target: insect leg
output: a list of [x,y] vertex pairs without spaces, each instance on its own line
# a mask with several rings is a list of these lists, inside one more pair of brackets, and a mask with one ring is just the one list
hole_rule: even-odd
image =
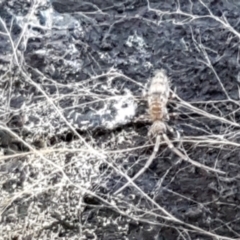
[[[133,182],[147,170],[151,164],[155,157],[158,151],[160,143],[161,137],[159,134],[156,138],[156,140],[155,144],[154,149],[151,155],[147,161],[145,165],[132,179]],[[130,183],[131,182],[128,182],[124,185],[113,194],[117,195],[118,194],[126,188]]]

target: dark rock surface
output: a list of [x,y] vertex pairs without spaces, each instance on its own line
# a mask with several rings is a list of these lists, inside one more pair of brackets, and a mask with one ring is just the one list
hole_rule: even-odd
[[[236,1],[195,0],[191,1],[178,0],[129,0],[125,1],[95,0],[88,1],[72,0],[33,1],[21,0],[0,0],[0,145],[2,154],[0,158],[0,214],[0,239],[121,239],[140,240],[155,239],[159,240],[180,239],[240,239],[239,147],[240,111],[239,95],[240,69],[239,61],[240,15],[240,4]],[[174,145],[202,167],[182,160],[163,143],[160,148],[157,156],[149,168],[135,183],[141,188],[141,192],[131,185],[118,195],[113,195],[126,181],[121,172],[133,177],[144,165],[153,150],[147,135],[149,124],[147,119],[137,120],[139,116],[146,114],[146,102],[141,94],[155,70],[163,67],[171,79],[171,90],[176,89],[177,97],[169,102],[169,111],[176,114],[170,118],[169,124],[176,132],[169,135]],[[212,167],[212,171],[205,171],[204,166]],[[177,130],[181,136],[177,137]]]

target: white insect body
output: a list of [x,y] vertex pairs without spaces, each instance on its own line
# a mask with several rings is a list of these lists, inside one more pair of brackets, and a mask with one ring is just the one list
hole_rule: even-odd
[[167,108],[166,106],[169,98],[170,92],[169,80],[164,70],[162,69],[157,71],[156,71],[154,76],[150,84],[149,90],[148,93],[148,98],[149,114],[151,119],[153,123],[149,131],[149,135],[157,135],[166,132],[166,126],[164,122],[168,120],[169,118]]
[[145,165],[131,180],[131,182],[128,182],[115,192],[115,194],[118,194],[126,188],[129,184],[134,182],[139,176],[143,174],[150,165],[155,157],[159,147],[162,135],[165,140],[169,140],[166,136],[167,125],[164,123],[169,119],[168,112],[166,106],[169,98],[170,92],[169,80],[164,70],[162,69],[157,71],[156,71],[154,76],[150,84],[148,92],[148,101],[149,111],[150,117],[154,125],[151,126],[148,134],[156,137],[155,147],[152,154],[148,160]]
[[149,131],[149,136],[153,136],[156,137],[154,149],[150,157],[146,162],[144,167],[140,171],[136,173],[132,179],[128,180],[129,181],[113,194],[118,194],[126,188],[130,184],[135,185],[134,181],[146,171],[149,167],[156,156],[162,139],[166,142],[169,148],[182,159],[189,162],[195,166],[206,169],[206,170],[211,171],[223,173],[223,172],[203,165],[190,159],[187,155],[184,155],[181,151],[174,147],[174,146],[166,134],[167,129],[173,132],[173,130],[168,126],[166,122],[169,118],[168,113],[166,106],[169,98],[170,92],[169,80],[164,70],[158,70],[155,74],[150,84],[148,95],[149,114],[153,123]]

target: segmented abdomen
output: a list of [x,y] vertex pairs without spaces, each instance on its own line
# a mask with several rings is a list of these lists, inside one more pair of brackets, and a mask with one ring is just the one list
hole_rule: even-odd
[[149,113],[152,121],[161,120],[163,119],[164,113],[164,109],[163,111],[164,106],[162,102],[160,101],[159,96],[153,96],[149,97],[149,102],[148,100],[149,106]]
[[166,105],[169,97],[169,93],[170,89],[169,85],[169,81],[164,70],[158,70],[155,74],[151,82],[148,93],[149,98],[148,96],[149,113],[152,120],[152,121],[161,120],[165,120],[163,119],[167,112]]
[[153,78],[152,79],[149,89],[148,94],[149,92],[149,96],[153,95],[157,96],[158,95],[160,99],[160,101],[167,103],[167,101],[169,97],[170,88],[169,85],[169,80],[164,70],[162,69],[157,71],[156,71]]

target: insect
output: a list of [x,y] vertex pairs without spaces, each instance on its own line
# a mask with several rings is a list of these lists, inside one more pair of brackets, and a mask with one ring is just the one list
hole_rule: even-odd
[[[170,95],[170,91],[169,80],[167,76],[165,71],[162,69],[155,72],[149,87],[147,98],[150,118],[153,123],[148,133],[148,137],[156,137],[156,140],[153,152],[143,168],[132,178],[132,181],[136,180],[139,176],[145,172],[145,171],[150,165],[155,157],[159,147],[162,137],[168,144],[171,149],[173,146],[168,138],[166,134],[168,128],[170,131],[171,129],[166,123],[169,119],[167,108],[167,103]],[[130,181],[123,186],[114,193],[118,194],[130,184]]]
[[165,72],[162,68],[161,70],[156,71],[154,76],[150,84],[147,97],[150,118],[153,123],[149,130],[148,135],[150,139],[153,137],[155,138],[155,144],[154,149],[151,155],[145,164],[145,166],[129,181],[113,194],[117,194],[124,190],[127,186],[133,182],[148,169],[155,157],[158,151],[162,139],[168,146],[171,151],[172,151],[182,159],[190,163],[195,166],[206,170],[207,171],[211,171],[220,173],[224,175],[224,172],[204,165],[191,159],[186,155],[184,155],[181,151],[174,147],[174,146],[170,140],[167,135],[167,130],[173,132],[173,129],[166,123],[169,119],[167,108],[167,104],[170,97],[170,91],[169,80]]
[[149,131],[149,136],[153,135],[154,136],[161,134],[166,131],[166,126],[165,121],[169,120],[168,112],[166,106],[169,98],[170,92],[169,80],[164,70],[162,69],[157,71],[156,71],[150,85],[148,92],[148,102],[149,112],[150,118],[153,123]]

